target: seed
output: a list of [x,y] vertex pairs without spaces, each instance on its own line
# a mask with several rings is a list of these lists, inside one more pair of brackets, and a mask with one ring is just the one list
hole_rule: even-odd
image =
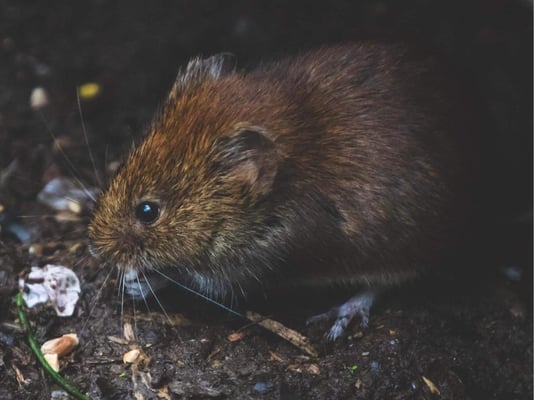
[[138,359],[140,354],[140,350],[138,349],[134,349],[129,351],[123,355],[123,362],[126,364],[132,364]]
[[52,339],[46,342],[41,346],[41,350],[43,354],[56,354],[57,356],[61,356],[66,354],[70,352],[73,348],[77,346],[79,342],[77,335],[74,333],[70,333],[58,338]]

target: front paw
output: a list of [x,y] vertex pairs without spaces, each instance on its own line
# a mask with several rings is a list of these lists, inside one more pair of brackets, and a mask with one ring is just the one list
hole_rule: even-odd
[[325,337],[330,341],[334,341],[343,335],[346,329],[355,316],[359,316],[361,319],[360,326],[365,329],[368,325],[370,310],[376,296],[376,290],[367,290],[353,297],[341,305],[321,314],[312,317],[307,320],[307,324],[310,324],[335,319],[334,323],[329,330],[325,333]]

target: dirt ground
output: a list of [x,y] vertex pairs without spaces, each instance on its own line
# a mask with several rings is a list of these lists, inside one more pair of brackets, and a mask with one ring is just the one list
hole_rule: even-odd
[[[26,3],[14,0],[2,0],[0,7],[0,399],[58,399],[64,396],[37,363],[18,324],[14,301],[18,280],[32,265],[61,264],[71,267],[81,280],[82,294],[73,317],[58,318],[52,309],[42,306],[27,311],[39,342],[76,331],[81,344],[63,360],[61,373],[94,399],[532,399],[532,12],[531,1],[379,1],[283,2],[184,0],[170,2],[118,1],[88,0]],[[171,85],[177,70],[190,56],[227,51],[234,53],[241,69],[252,66],[259,61],[321,44],[371,37],[411,39],[439,50],[471,81],[486,112],[488,131],[484,141],[493,162],[485,174],[492,187],[487,200],[487,239],[476,258],[440,276],[429,277],[386,294],[373,310],[369,327],[362,330],[355,323],[344,338],[331,344],[322,337],[327,325],[306,326],[305,319],[343,301],[352,293],[273,293],[266,299],[252,299],[237,309],[261,312],[309,337],[319,356],[311,357],[278,336],[173,287],[160,294],[168,319],[153,299],[146,305],[126,300],[122,318],[115,273],[89,256],[86,230],[89,212],[68,219],[38,202],[37,195],[54,176],[77,177],[88,186],[98,186],[87,148],[93,150],[101,177],[122,158],[142,134],[153,113]],[[96,83],[101,90],[97,96],[80,101],[81,117],[75,89],[84,83]],[[46,89],[48,105],[37,110],[30,107],[30,95],[37,86]],[[133,365],[123,364],[123,354],[138,345],[145,358]],[[123,339],[124,324],[133,326],[135,341]],[[231,341],[234,332],[242,332],[244,337]],[[88,147],[83,136],[84,126],[90,143]]]

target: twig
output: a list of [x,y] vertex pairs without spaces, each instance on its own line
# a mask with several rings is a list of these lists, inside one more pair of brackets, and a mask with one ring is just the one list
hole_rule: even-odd
[[278,335],[303,351],[313,357],[317,357],[318,353],[309,342],[309,339],[298,332],[289,328],[288,328],[279,322],[268,318],[254,312],[248,311],[246,314],[247,319]]

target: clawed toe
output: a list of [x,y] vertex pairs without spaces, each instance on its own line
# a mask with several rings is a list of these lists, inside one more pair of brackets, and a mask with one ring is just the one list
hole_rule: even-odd
[[368,326],[370,310],[376,296],[376,291],[372,290],[368,290],[353,297],[339,307],[335,307],[324,313],[312,317],[307,320],[307,325],[323,321],[335,319],[335,321],[325,336],[329,341],[333,341],[341,337],[352,320],[357,316],[361,317],[360,327],[365,328]]

